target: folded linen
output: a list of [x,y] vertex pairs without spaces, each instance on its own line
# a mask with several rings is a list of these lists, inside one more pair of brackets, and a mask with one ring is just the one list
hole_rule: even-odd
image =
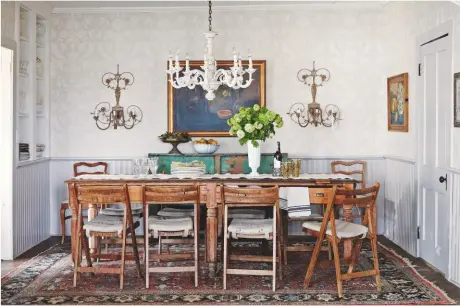
[[311,208],[310,204],[309,191],[308,187],[288,187],[286,191],[287,195],[287,209],[289,218],[307,217],[311,215]]

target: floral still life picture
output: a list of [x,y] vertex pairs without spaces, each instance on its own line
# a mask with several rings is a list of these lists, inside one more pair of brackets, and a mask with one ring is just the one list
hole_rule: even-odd
[[408,73],[404,73],[399,75],[393,76],[387,79],[388,119],[388,130],[393,131],[408,132]]
[[[261,107],[265,105],[265,61],[261,60],[253,60],[253,67],[257,70],[253,75],[253,82],[246,88],[234,89],[222,84],[215,92],[216,98],[209,102],[205,97],[206,93],[200,85],[192,89],[186,88],[174,89],[168,79],[168,132],[186,132],[191,136],[209,137],[210,136],[230,136],[227,121],[230,118],[239,111],[240,107],[251,107],[257,104]],[[217,68],[229,69],[233,65],[233,61],[217,61]],[[199,69],[203,65],[203,61],[190,61],[190,69]],[[249,65],[244,60],[242,65]],[[185,62],[181,63],[181,65],[185,65]],[[249,77],[245,74],[244,78]]]

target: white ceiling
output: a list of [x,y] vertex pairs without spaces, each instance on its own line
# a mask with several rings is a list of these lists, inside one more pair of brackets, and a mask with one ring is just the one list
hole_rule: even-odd
[[[93,8],[116,7],[155,7],[160,8],[193,7],[208,7],[208,1],[187,0],[189,1],[174,1],[169,1],[46,1],[52,8]],[[239,0],[231,1],[225,1],[213,0],[213,7],[248,6],[252,6],[289,5],[320,4],[332,4],[338,1],[273,1],[255,0],[237,1]]]

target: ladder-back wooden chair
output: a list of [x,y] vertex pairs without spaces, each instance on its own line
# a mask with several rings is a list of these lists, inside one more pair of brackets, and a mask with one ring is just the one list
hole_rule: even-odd
[[[194,204],[194,212],[193,216],[176,217],[152,216],[145,218],[145,246],[146,288],[149,288],[149,273],[195,272],[195,287],[198,287],[199,271],[199,245],[200,203],[200,188],[198,184],[193,185],[177,186],[143,186],[143,203],[146,216],[148,216],[149,210],[149,205],[173,204],[177,205]],[[193,236],[194,254],[186,253],[161,254],[161,239],[164,238],[176,237],[179,236],[184,238]],[[164,260],[194,260],[194,266],[178,267],[150,267],[149,259]],[[149,249],[149,243],[150,231],[154,237],[159,239],[158,254],[150,254]],[[162,243],[186,244],[190,244],[190,239],[165,239]]]
[[[334,174],[341,174],[353,176],[359,183],[361,188],[366,188],[367,163],[366,161],[342,161],[338,160],[331,163],[331,172]],[[362,212],[359,208],[355,210],[352,210],[352,217],[353,219],[357,218],[362,219]],[[341,219],[344,219],[344,216],[341,216]],[[339,213],[338,211],[337,217],[339,217]]]
[[[127,185],[81,185],[77,184],[75,187],[75,197],[78,203],[78,218],[77,222],[78,226],[76,241],[77,249],[74,268],[74,287],[76,287],[79,274],[83,272],[118,274],[120,275],[120,289],[123,289],[125,261],[135,259],[139,277],[142,277],[138,250],[135,235],[135,228],[139,226],[138,216],[133,218]],[[100,251],[90,256],[88,248],[88,241],[87,234],[89,237],[122,238],[122,248],[121,253],[101,254]],[[82,209],[89,204],[96,204],[100,205],[115,204],[124,204],[124,212],[122,216],[100,215],[83,225]],[[104,267],[100,266],[96,267],[92,267],[91,257],[96,259],[121,260],[121,267]],[[78,259],[81,255],[82,239],[85,250],[88,267],[81,267]],[[131,234],[134,256],[126,254],[127,236]]]
[[[85,174],[107,174],[108,164],[105,162],[88,163],[84,162],[78,162],[73,165],[73,169],[74,177]],[[64,243],[66,230],[66,220],[71,218],[71,215],[66,216],[66,211],[70,208],[68,199],[61,202],[60,214],[61,230],[61,244]],[[82,167],[89,168],[96,171],[87,172],[78,170]],[[102,171],[94,170],[97,168],[102,168]],[[82,216],[85,218],[88,216]]]
[[[336,274],[338,297],[343,298],[342,287],[342,281],[360,277],[375,276],[376,280],[377,290],[381,292],[381,283],[377,247],[377,236],[375,231],[373,213],[376,208],[376,200],[380,186],[377,182],[373,187],[351,190],[333,188],[333,194],[328,202],[322,222],[305,222],[302,226],[304,231],[317,237],[317,241],[308,267],[304,281],[304,289],[308,287],[317,261],[321,245],[325,238],[332,246],[334,257],[334,262]],[[361,224],[354,223],[335,219],[335,206],[341,206],[344,205],[354,205],[365,210],[364,216]],[[365,238],[370,239],[373,257],[373,269],[365,271],[353,272],[353,271],[359,260],[362,243]],[[347,272],[343,274],[341,270],[338,244],[347,240],[352,240],[354,244]]]
[[[281,269],[281,249],[280,244],[281,230],[279,214],[279,198],[278,187],[262,188],[235,188],[223,186],[223,188],[224,226],[223,263],[223,289],[225,290],[227,286],[227,274],[240,275],[249,275],[272,276],[273,280],[273,291],[276,291],[276,280],[277,262],[280,280],[282,278]],[[231,239],[259,239],[272,240],[273,244],[273,251],[272,256],[238,255],[229,254],[229,244]],[[260,208],[267,207],[272,207],[273,211],[273,219],[242,219],[234,218],[228,225],[229,213],[229,208],[247,208],[250,207],[256,207]],[[272,270],[259,270],[237,269],[228,268],[229,261],[262,262],[272,262]]]

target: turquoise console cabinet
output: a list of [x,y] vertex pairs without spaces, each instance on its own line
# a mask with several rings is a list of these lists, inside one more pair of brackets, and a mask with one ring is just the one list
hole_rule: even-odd
[[[184,162],[190,162],[196,160],[204,162],[206,165],[206,170],[208,174],[221,173],[219,174],[229,173],[238,174],[242,173],[247,174],[251,172],[248,163],[247,154],[186,154],[182,155],[149,153],[147,157],[159,157],[159,162],[158,173],[162,173],[169,174],[171,162],[175,161]],[[273,167],[273,154],[261,154],[261,163],[258,172],[264,174],[271,174]],[[283,154],[283,160],[287,160],[287,154]]]

